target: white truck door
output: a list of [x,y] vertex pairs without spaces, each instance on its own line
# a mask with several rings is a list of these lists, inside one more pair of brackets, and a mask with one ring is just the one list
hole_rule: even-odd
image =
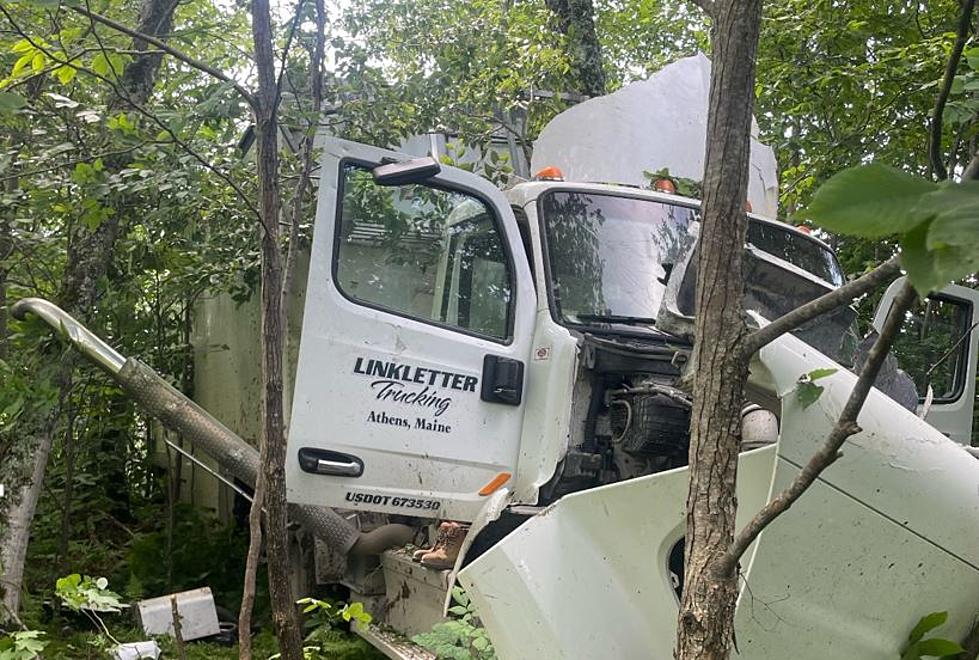
[[515,220],[503,194],[488,182],[468,172],[421,159],[346,141],[332,140],[325,144],[288,446],[287,483],[290,502],[469,521],[474,518],[491,492],[507,485],[517,464],[523,414],[524,368],[531,350],[536,296]]
[[[914,381],[923,403],[929,384],[933,392],[933,401],[925,420],[959,444],[968,445],[972,444],[979,346],[979,291],[956,285],[949,285],[940,291],[920,300],[908,314],[892,349],[900,366]],[[887,289],[876,311],[873,325],[879,330],[904,280],[900,278]]]

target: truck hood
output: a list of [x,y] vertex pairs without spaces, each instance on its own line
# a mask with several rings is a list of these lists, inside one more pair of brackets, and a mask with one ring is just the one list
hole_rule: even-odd
[[[863,430],[848,441],[841,457],[788,512],[767,529],[742,559],[743,587],[735,624],[741,657],[813,660],[836,657],[888,660],[896,657],[910,630],[923,614],[946,609],[951,615],[940,635],[960,639],[972,623],[979,583],[979,462],[961,447],[877,390],[872,390],[858,421]],[[677,602],[666,560],[683,531],[688,469],[683,468],[569,495],[528,521],[461,572],[459,578],[473,598],[501,658],[672,657]],[[849,371],[795,337],[787,334],[763,349],[752,364],[752,381],[770,388],[781,399],[781,426],[778,444],[742,454],[738,477],[739,526],[792,480],[831,429],[856,379]],[[819,382],[826,388],[819,399],[805,410],[794,395],[798,377],[820,367],[838,370]]]

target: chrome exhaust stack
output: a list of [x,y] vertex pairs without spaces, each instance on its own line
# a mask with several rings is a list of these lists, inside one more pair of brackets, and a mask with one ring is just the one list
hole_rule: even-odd
[[[259,452],[189,398],[172,386],[151,368],[138,359],[125,357],[55,304],[40,298],[25,298],[12,305],[11,314],[22,321],[29,314],[34,314],[47,323],[84,356],[112,377],[140,407],[216,461],[233,476],[253,487],[259,468]],[[404,525],[387,525],[367,533],[361,532],[330,508],[290,504],[290,516],[310,532],[344,555],[351,554],[358,555],[377,554],[388,547],[406,544],[413,534],[412,528]]]

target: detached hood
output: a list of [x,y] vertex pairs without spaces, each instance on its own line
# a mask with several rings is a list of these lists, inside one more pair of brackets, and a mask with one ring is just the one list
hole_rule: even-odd
[[[877,390],[872,391],[858,420],[863,430],[844,445],[843,455],[790,510],[767,529],[742,560],[743,589],[735,622],[740,658],[820,660],[836,657],[893,660],[920,616],[935,611],[950,611],[949,621],[939,632],[945,638],[960,639],[970,627],[979,591],[979,462],[961,447]],[[668,568],[668,556],[683,533],[687,471],[686,467],[567,496],[530,520],[459,573],[503,658],[672,658],[677,602]],[[742,454],[738,477],[739,526],[791,481],[831,429],[856,379],[853,374],[795,337],[787,334],[763,349],[752,365],[752,383],[777,395],[781,402],[781,433],[777,444]],[[794,393],[798,377],[816,368],[834,368],[839,371],[819,382],[826,388],[815,404],[803,410]]]

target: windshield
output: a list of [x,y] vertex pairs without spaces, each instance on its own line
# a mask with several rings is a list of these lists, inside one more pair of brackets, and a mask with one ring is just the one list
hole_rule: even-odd
[[[622,324],[648,327],[654,324],[672,268],[695,240],[694,224],[700,219],[698,209],[652,200],[593,193],[557,191],[543,195],[540,202],[554,309],[557,319],[570,324]],[[746,241],[755,248],[812,274],[830,286],[840,286],[846,281],[835,255],[826,246],[787,227],[783,228],[771,222],[751,217]],[[762,312],[771,319],[826,291],[813,281],[812,290],[802,294],[785,283],[786,272],[776,261],[747,259],[747,306],[752,309],[763,299]],[[693,316],[692,288],[685,285],[679,292],[678,306],[682,313]]]
[[554,306],[558,317],[566,322],[586,324],[603,323],[652,324],[657,314],[672,266],[694,239],[689,230],[697,215],[694,209],[647,200],[591,193],[553,192],[542,197],[541,204]]

